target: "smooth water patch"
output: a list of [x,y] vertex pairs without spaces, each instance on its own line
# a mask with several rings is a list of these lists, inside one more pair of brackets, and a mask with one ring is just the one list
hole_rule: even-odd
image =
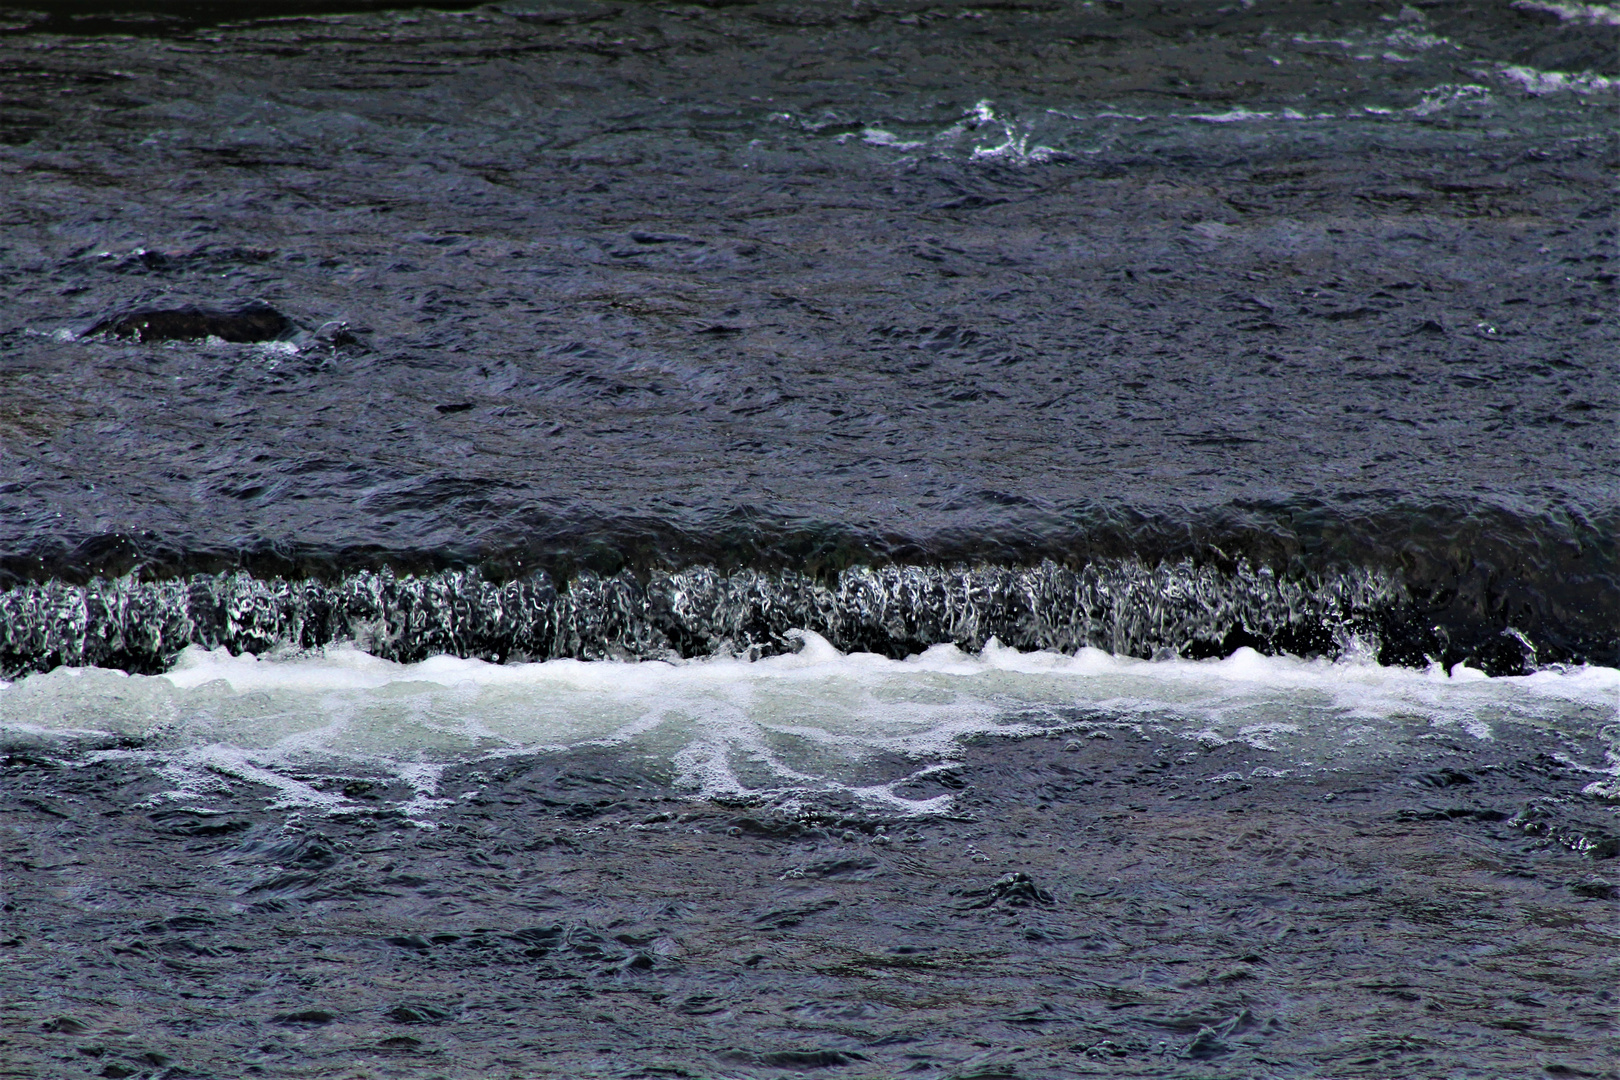
[[944,811],[951,797],[905,798],[896,789],[948,767],[968,738],[1065,733],[1177,740],[1187,752],[1239,741],[1263,757],[1267,776],[1412,754],[1435,740],[1492,740],[1502,726],[1599,776],[1619,768],[1620,669],[1593,667],[1546,669],[1526,676],[1493,678],[1459,665],[1451,671],[1384,667],[1365,659],[1303,660],[1240,649],[1221,661],[1137,660],[1086,647],[1074,654],[1017,651],[993,641],[977,655],[943,644],[904,660],[839,651],[818,635],[802,632],[799,652],[752,661],[736,658],[629,662],[560,660],[504,665],[444,656],[402,665],[345,646],[281,660],[192,648],[163,676],[135,676],[100,668],[62,668],[22,679],[0,690],[0,729],[8,743],[36,747],[124,740],[86,756],[149,758],[175,785],[163,798],[202,798],[227,776],[277,788],[279,800],[333,811],[355,806],[344,796],[298,779],[301,770],[330,767],[397,778],[416,792],[409,812],[431,812],[439,772],[448,764],[602,747],[652,762],[684,792],[711,797],[842,793],[910,812]]

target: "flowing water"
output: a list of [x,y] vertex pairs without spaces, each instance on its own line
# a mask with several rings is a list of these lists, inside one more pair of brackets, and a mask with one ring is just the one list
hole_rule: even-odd
[[[1620,518],[1614,186],[1618,16],[1611,5],[1489,0],[1449,3],[698,3],[529,0],[408,10],[368,4],[58,0],[0,7],[0,723],[13,842],[7,944],[49,991],[7,991],[28,1075],[844,1075],[1601,1075],[1605,882],[1580,867],[1613,854],[1620,743]],[[1265,945],[1278,859],[1354,910],[1335,955],[1377,953],[1364,974],[1412,1009],[1364,1039],[1309,948]],[[1050,911],[1008,939],[933,928],[953,960],[905,962],[884,889],[906,879],[915,904]],[[1451,969],[1490,922],[1522,959],[1568,924],[1564,958],[1412,991],[1390,972]],[[1270,955],[1267,987],[1173,1008],[1178,965],[1218,959]],[[462,944],[496,933],[556,988],[492,1005]],[[1237,924],[1250,944],[1165,944],[1154,905],[1220,881],[1225,899],[1171,921],[1209,943]],[[346,965],[353,1007],[285,943],[295,915]],[[150,1007],[186,1011],[168,977],[210,1001],[193,1051]],[[595,874],[596,886],[532,897],[514,883],[531,874]],[[574,1032],[546,1045],[501,1032],[502,1010]],[[624,885],[648,859],[675,877],[658,900]],[[1112,944],[1086,937],[1083,908],[1111,904]],[[737,983],[783,973],[751,1014]],[[1503,1015],[1504,1000],[1561,1013],[1560,1025]],[[578,1004],[611,993],[642,1004],[619,1017]],[[773,942],[724,960],[737,925]],[[1499,891],[1552,873],[1555,899]],[[1382,902],[1420,879],[1449,898]],[[393,989],[407,955],[422,999]],[[1112,1011],[1166,1007],[1133,1028]],[[1120,854],[1149,833],[1143,870]]]

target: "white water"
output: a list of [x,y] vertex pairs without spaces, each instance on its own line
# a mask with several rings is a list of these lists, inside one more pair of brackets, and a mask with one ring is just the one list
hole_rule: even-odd
[[342,811],[349,801],[298,778],[299,770],[317,765],[401,778],[418,793],[408,812],[430,812],[440,771],[448,762],[603,746],[659,762],[694,794],[846,792],[918,813],[941,810],[948,800],[906,801],[893,791],[900,781],[951,762],[965,737],[1068,731],[1184,740],[1189,750],[1238,740],[1266,761],[1262,777],[1405,753],[1433,738],[1491,741],[1507,726],[1552,754],[1581,756],[1597,781],[1620,773],[1620,670],[1592,667],[1546,670],[1522,677],[1490,678],[1469,669],[1415,671],[1355,659],[1336,661],[1265,657],[1245,648],[1219,661],[1141,661],[1086,648],[1077,654],[1023,653],[993,644],[975,656],[945,644],[903,661],[838,651],[811,633],[799,653],[750,662],[737,659],[626,663],[563,660],[504,666],[443,656],[405,666],[345,647],[283,660],[190,648],[164,676],[142,677],[104,669],[61,669],[0,686],[0,739],[41,747],[121,736],[143,740],[138,749],[97,750],[79,760],[119,757],[147,760],[174,784],[165,798],[208,800],[232,779],[270,787],[280,802]]

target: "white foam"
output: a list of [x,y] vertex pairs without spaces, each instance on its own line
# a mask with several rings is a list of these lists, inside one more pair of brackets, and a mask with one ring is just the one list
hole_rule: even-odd
[[1149,730],[1206,746],[1236,742],[1276,756],[1275,769],[1402,752],[1435,733],[1488,741],[1506,725],[1527,726],[1562,751],[1565,737],[1595,737],[1620,714],[1620,670],[1596,667],[1548,669],[1518,678],[1492,678],[1460,665],[1449,671],[1384,668],[1366,659],[1331,661],[1264,656],[1248,648],[1216,661],[1136,660],[1089,648],[1075,654],[1020,652],[993,641],[977,656],[943,644],[904,660],[841,652],[807,632],[800,652],[751,662],[733,658],[629,663],[562,660],[504,666],[442,655],[416,664],[393,664],[346,646],[303,657],[274,659],[189,648],[169,673],[145,678],[102,669],[64,669],[24,678],[0,690],[0,733],[10,740],[82,739],[90,732],[137,737],[142,747],[101,753],[152,760],[175,786],[167,798],[208,799],[228,779],[269,786],[278,804],[335,812],[353,804],[294,775],[315,761],[386,771],[416,792],[406,812],[426,818],[438,804],[439,774],[448,762],[547,750],[616,747],[666,762],[680,785],[701,795],[840,791],[916,813],[938,810],[946,803],[903,798],[892,765],[874,779],[873,759],[910,761],[898,770],[915,776],[956,757],[963,739],[989,734],[1022,735],[1069,728]]
[[880,128],[868,127],[861,132],[862,141],[869,145],[887,147],[902,150],[915,149],[927,145],[921,141],[907,141],[892,133]]
[[1049,162],[1061,156],[1054,148],[1040,144],[1030,145],[1034,129],[1028,124],[1019,125],[999,114],[990,99],[981,99],[959,120],[934,136],[934,144],[949,144],[965,137],[978,138],[982,130],[987,128],[999,130],[1000,142],[988,145],[980,142],[970,150],[970,160],[1025,166]]
[[1490,100],[1489,88],[1475,84],[1442,84],[1425,91],[1418,103],[1405,110],[1416,116],[1429,116],[1456,106],[1468,104],[1477,104]]
[[[1458,48],[1449,39],[1424,32],[1402,27],[1384,37],[1384,44],[1416,51],[1424,51],[1439,47]],[[1388,58],[1389,54],[1383,54]]]
[[1219,113],[1208,113],[1188,114],[1186,118],[1203,122],[1214,123],[1229,123],[1271,119],[1278,114],[1268,111],[1252,111],[1242,106],[1238,106]]
[[1057,156],[1057,151],[1050,147],[1038,144],[1029,146],[1030,132],[1015,132],[1009,127],[1002,142],[993,146],[982,146],[974,149],[970,158],[976,161],[997,161],[1021,166],[1049,162]]
[[1567,92],[1585,95],[1612,92],[1620,89],[1620,78],[1607,77],[1588,72],[1570,73],[1540,70],[1523,66],[1507,66],[1500,69],[1500,77],[1519,86],[1527,93],[1536,96]]
[[[1353,57],[1363,60],[1382,59],[1399,63],[1409,63],[1414,58],[1389,50],[1402,49],[1412,52],[1422,52],[1441,47],[1456,49],[1455,43],[1446,38],[1406,25],[1384,34],[1376,35],[1358,33],[1342,38],[1332,38],[1306,34],[1295,34],[1291,40],[1297,45],[1329,45],[1348,50],[1356,50]],[[1406,8],[1416,18],[1397,18],[1390,21],[1423,24],[1426,20],[1419,12]]]

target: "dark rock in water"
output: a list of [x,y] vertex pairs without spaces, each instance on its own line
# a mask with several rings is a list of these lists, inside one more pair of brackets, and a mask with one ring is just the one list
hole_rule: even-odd
[[232,343],[251,343],[275,340],[285,337],[295,328],[293,322],[283,314],[266,304],[255,302],[233,311],[223,311],[190,306],[172,309],[143,309],[102,321],[91,329],[90,334],[106,334],[119,338],[130,338],[143,343],[176,340],[202,340],[213,336]]

